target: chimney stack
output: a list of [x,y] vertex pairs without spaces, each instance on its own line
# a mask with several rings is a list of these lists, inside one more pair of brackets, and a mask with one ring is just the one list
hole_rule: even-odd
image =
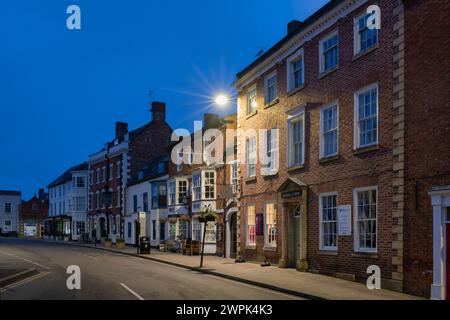
[[152,121],[165,121],[166,111],[166,104],[163,102],[152,101],[151,107]]
[[289,35],[298,30],[302,24],[302,22],[297,20],[293,20],[289,22],[287,26],[287,34]]
[[206,113],[204,114],[204,118],[203,125],[204,129],[220,128],[220,120],[218,114]]
[[116,122],[115,133],[115,138],[119,138],[125,136],[128,132],[128,123],[120,122]]

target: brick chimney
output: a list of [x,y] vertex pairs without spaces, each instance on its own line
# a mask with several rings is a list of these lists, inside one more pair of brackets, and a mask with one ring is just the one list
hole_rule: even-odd
[[220,128],[220,120],[218,114],[206,113],[204,114],[203,127],[206,129],[216,128]]
[[122,137],[126,134],[128,133],[128,123],[120,122],[116,122],[115,131],[115,137],[118,138]]
[[166,111],[166,104],[163,102],[152,101],[151,107],[152,121],[165,121]]
[[293,20],[289,22],[287,26],[287,34],[289,35],[293,33],[294,32],[299,29],[302,24],[302,22],[297,20]]

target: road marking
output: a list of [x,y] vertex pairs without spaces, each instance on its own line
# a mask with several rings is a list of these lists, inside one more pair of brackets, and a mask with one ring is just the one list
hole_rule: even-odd
[[20,259],[33,264],[39,266],[48,270],[52,269],[51,268],[38,263],[28,259],[23,258],[13,254],[9,253],[5,251],[0,250],[0,252],[1,252],[7,255],[14,257],[18,259]]
[[146,300],[143,298],[138,294],[131,289],[123,283],[120,283],[121,286],[125,288],[125,289],[131,293],[140,300]]
[[39,278],[43,277],[51,273],[49,272],[43,272],[31,277],[30,277],[18,282],[12,284],[2,288],[1,289],[0,291],[3,292],[21,285],[35,280]]

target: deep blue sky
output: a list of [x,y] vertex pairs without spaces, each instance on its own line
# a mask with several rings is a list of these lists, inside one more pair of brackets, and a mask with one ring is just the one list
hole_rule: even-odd
[[[267,49],[286,34],[286,24],[293,19],[303,20],[328,1],[286,0],[180,0],[175,1],[53,0],[44,1],[26,0],[0,0],[0,189],[19,189],[27,199],[70,166],[86,160],[88,155],[98,150],[114,133],[114,122],[127,121],[131,130],[150,120],[148,91],[153,90],[152,100],[166,101],[168,108],[168,122],[174,128],[192,128],[194,120],[201,120],[204,111],[232,114],[234,107],[230,106],[225,110],[217,110],[207,99],[217,91],[229,90],[235,74],[251,62],[260,49]],[[66,9],[72,3],[81,7],[82,31],[69,31],[66,27]]]

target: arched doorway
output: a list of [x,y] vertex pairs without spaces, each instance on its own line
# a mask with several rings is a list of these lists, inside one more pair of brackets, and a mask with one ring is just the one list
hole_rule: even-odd
[[230,233],[229,242],[230,253],[229,256],[231,258],[236,258],[237,254],[237,214],[238,213],[234,212],[230,214],[229,221]]
[[99,233],[98,235],[100,239],[106,237],[107,237],[106,224],[106,219],[104,217],[100,217],[98,220],[98,227],[99,225],[98,232]]

